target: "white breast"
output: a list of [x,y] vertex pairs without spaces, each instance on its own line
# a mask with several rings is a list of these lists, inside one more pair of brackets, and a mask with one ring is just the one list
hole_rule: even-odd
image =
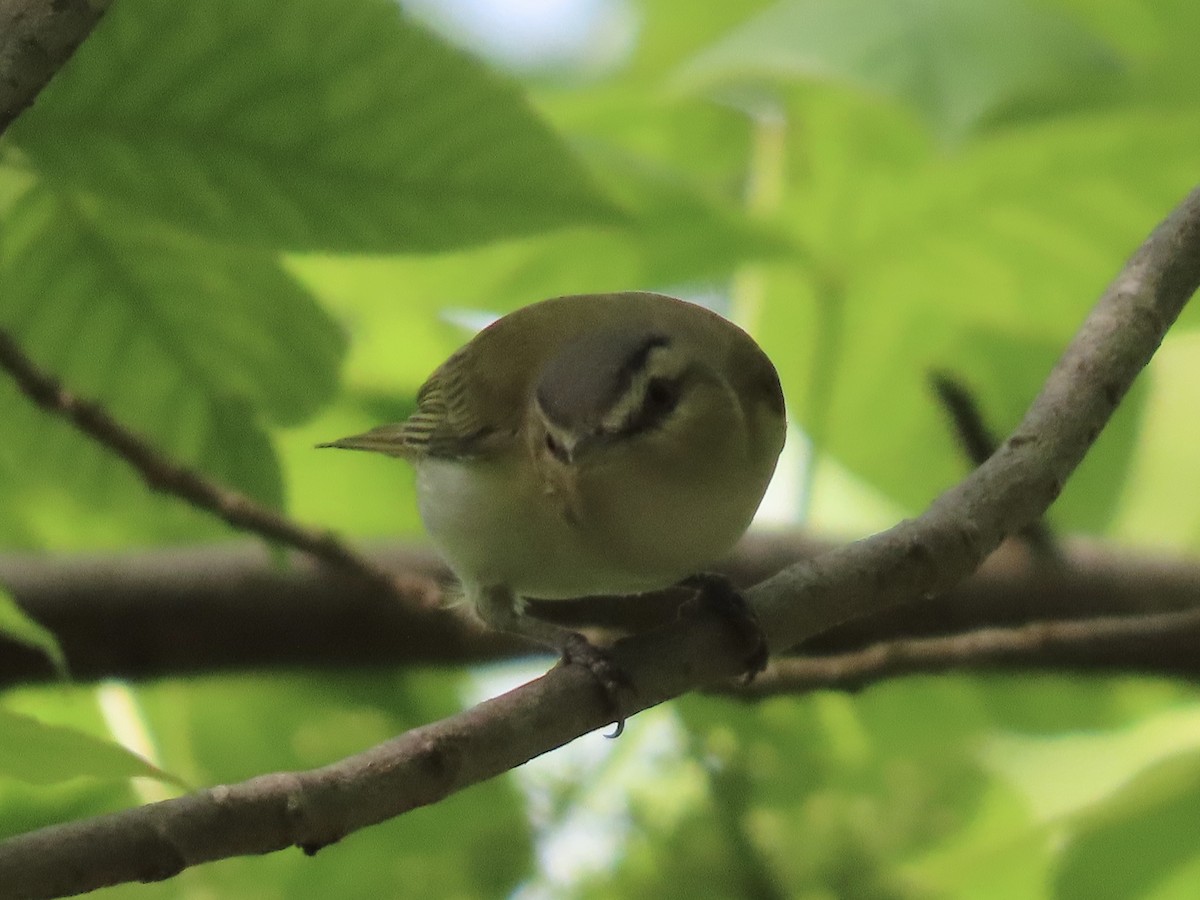
[[637,593],[668,585],[683,573],[655,574],[624,571],[605,561],[561,515],[559,504],[548,495],[543,486],[511,464],[424,459],[417,466],[418,507],[429,534],[468,591],[477,586],[506,585],[522,596],[555,599],[609,593]]

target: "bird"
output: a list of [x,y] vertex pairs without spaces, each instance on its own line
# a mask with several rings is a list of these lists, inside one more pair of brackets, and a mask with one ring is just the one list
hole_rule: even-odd
[[645,593],[684,582],[727,553],[747,529],[767,489],[785,440],[786,418],[779,376],[768,356],[744,330],[706,307],[653,292],[621,292],[561,296],[522,307],[492,322],[439,366],[418,391],[416,409],[408,419],[318,446],[377,452],[405,459],[415,467],[418,510],[429,535],[485,624],[557,650],[566,662],[584,661],[611,691],[618,682],[604,653],[576,631],[526,614],[527,601]]

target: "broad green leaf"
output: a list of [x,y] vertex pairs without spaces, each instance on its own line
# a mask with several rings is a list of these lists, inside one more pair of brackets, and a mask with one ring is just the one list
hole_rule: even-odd
[[1049,900],[1046,884],[1055,855],[1043,827],[1032,820],[1021,796],[1003,782],[992,780],[987,782],[972,816],[946,837],[943,843],[907,862],[902,870],[911,883],[925,888],[917,896],[934,898],[969,897],[973,900]]
[[346,380],[373,390],[401,387],[413,389],[470,334],[452,324],[450,313],[467,310],[501,313],[556,295],[615,289],[667,287],[724,278],[742,262],[783,257],[794,249],[786,234],[775,224],[757,221],[699,180],[610,145],[591,145],[586,156],[604,185],[629,211],[626,227],[619,229],[579,228],[557,234],[498,243],[458,252],[426,256],[364,257],[297,256],[289,259],[289,267],[345,323],[352,340]]
[[106,779],[125,778],[139,776],[152,778],[183,786],[180,781],[120,745],[68,728],[43,724],[32,718],[0,709],[0,776],[35,784],[52,784],[83,776]]
[[[978,142],[956,157],[921,158],[906,135],[860,125],[868,111],[826,101],[809,105],[810,180],[788,203],[788,214],[813,254],[806,267],[772,267],[761,339],[779,367],[793,414],[833,455],[866,481],[915,510],[959,478],[967,467],[924,380],[930,368],[949,368],[986,396],[983,410],[1001,436],[1032,399],[1054,356],[1065,347],[1108,281],[1194,180],[1194,148],[1200,137],[1200,118],[1193,114],[1114,113],[1048,124]],[[1145,397],[1134,392],[1075,478],[1055,512],[1061,525],[1101,530],[1114,511],[1139,424],[1137,407]],[[1149,170],[1140,162],[1149,151],[1157,161]],[[870,146],[852,142],[852,138],[873,135]],[[1194,309],[1184,315],[1181,328],[1195,321]]]
[[[885,304],[856,304],[844,309],[843,341],[837,346],[831,393],[815,395],[829,404],[820,445],[850,469],[910,509],[918,510],[972,469],[930,387],[927,377],[932,370],[950,372],[965,384],[979,402],[985,419],[1000,439],[1012,429],[1037,392],[1062,347],[1046,340],[1033,340],[997,329],[972,328],[922,311]],[[1100,530],[1116,510],[1126,470],[1132,457],[1144,392],[1135,388],[1126,399],[1053,509],[1054,520],[1078,528]],[[767,308],[764,331],[769,351],[781,346],[791,334],[805,334],[803,310],[777,303]],[[811,413],[803,405],[807,394],[795,391],[795,381],[785,378],[785,387],[803,427]]]
[[726,201],[705,194],[692,183],[665,168],[648,164],[611,150],[606,153],[595,150],[590,155],[604,182],[631,212],[631,223],[622,231],[576,230],[543,240],[497,289],[506,308],[561,294],[626,289],[630,287],[669,289],[679,284],[712,283],[730,275],[738,265],[752,260],[784,257],[795,249],[780,229],[753,220]]
[[[282,505],[282,487],[263,421],[290,423],[305,419],[334,392],[344,339],[335,325],[267,254],[206,243],[107,206],[83,205],[33,180],[7,210],[5,231],[0,232],[0,323],[11,330],[31,357],[77,395],[98,399],[115,418],[141,434],[168,455],[274,505]],[[4,385],[0,389],[6,420],[16,424],[0,452],[15,483],[66,491],[75,501],[120,510],[132,484],[123,463]]]
[[42,652],[51,662],[59,674],[65,677],[67,673],[66,661],[61,648],[53,633],[26,614],[10,595],[0,589],[0,633],[6,637]]
[[[1200,802],[1200,755],[1193,750],[1168,759],[1129,784],[1125,790],[1082,820],[1082,828],[1072,837],[1061,858],[1055,878],[1055,897],[1064,900],[1087,900],[1101,896],[1118,900],[1155,896],[1152,889],[1169,879],[1173,872],[1185,866],[1194,867],[1199,853],[1196,844],[1197,809]],[[1173,896],[1194,896],[1194,882],[1190,893]]]
[[263,0],[199,0],[182,7],[164,0],[131,0],[115,5],[71,62],[13,129],[12,138],[28,155],[33,166],[68,190],[107,201],[216,240],[292,249],[370,251],[441,249],[583,222],[615,222],[619,217],[560,139],[532,113],[516,87],[412,23],[392,0]]
[[[64,822],[129,808],[142,801],[139,795],[149,786],[123,776],[115,778],[69,777],[65,780],[49,783],[36,783],[0,776],[0,838]],[[111,733],[93,687],[61,682],[49,685],[8,687],[3,694],[3,709],[5,713],[71,733],[88,735],[100,742],[107,742]],[[149,789],[161,792],[162,785],[152,785]]]
[[[1176,110],[1125,109],[1049,121],[979,140],[952,157],[931,156],[888,167],[854,152],[814,202],[826,219],[834,213],[826,204],[842,195],[842,217],[852,222],[838,233],[855,242],[850,252],[859,260],[864,278],[856,287],[882,303],[884,299],[907,306],[927,307],[941,315],[1057,338],[1072,334],[1107,284],[1155,226],[1195,182],[1195,146],[1200,137],[1200,105]],[[792,207],[810,230],[820,229],[820,220],[804,213],[804,196],[796,195]],[[856,169],[872,190],[845,198]],[[821,142],[813,148],[823,156],[837,152],[833,142]],[[851,140],[855,133],[844,128],[837,137]],[[1153,167],[1144,166],[1147,155],[1156,159]],[[840,123],[822,118],[837,130]]]
[[1123,728],[1037,735],[995,733],[980,743],[979,755],[987,769],[1001,775],[1025,794],[1031,810],[1040,820],[1048,822],[1073,817],[1086,823],[1096,817],[1109,818],[1113,804],[1126,809],[1131,799],[1143,795],[1129,789],[1172,759],[1194,756],[1200,748],[1200,713],[1192,696],[1190,705],[1177,704],[1158,713],[1134,719]]
[[81,393],[165,396],[167,389],[154,383],[169,376],[182,393],[237,398],[253,406],[264,418],[287,425],[303,420],[333,396],[345,340],[338,326],[281,270],[273,255],[212,244],[107,207],[84,207],[44,184],[33,183],[7,213],[5,230],[0,233],[0,278],[5,290],[0,306],[0,319],[45,358],[43,363]]
[[1093,99],[1119,69],[1116,53],[1080,26],[1056,13],[1019,2],[970,2],[962,0],[784,0],[744,24],[689,61],[675,76],[678,86],[694,89],[765,80],[841,83],[908,103],[942,138],[955,139],[986,121],[1049,111]]
[[[357,391],[349,393],[342,403],[303,426],[280,433],[275,442],[289,491],[289,511],[301,521],[315,522],[349,536],[424,536],[418,515],[413,468],[405,461],[376,454],[349,453],[331,449],[315,449],[317,444],[404,418],[404,404],[390,395],[366,402]],[[415,401],[415,386],[408,399]]]
[[696,3],[685,0],[641,0],[637,4],[643,24],[627,78],[638,92],[646,90],[645,81],[656,81],[682,61],[735,29],[769,4],[771,0],[741,0],[737,3]]
[[1194,450],[1200,440],[1200,418],[1195,413],[1200,407],[1200,334],[1193,330],[1169,335],[1160,348],[1147,373],[1151,387],[1140,437],[1140,446],[1131,471],[1114,531],[1116,538],[1139,542],[1160,552],[1168,548],[1193,551],[1200,547],[1200,505],[1178,502],[1181,496],[1200,496],[1200,474],[1197,470]]

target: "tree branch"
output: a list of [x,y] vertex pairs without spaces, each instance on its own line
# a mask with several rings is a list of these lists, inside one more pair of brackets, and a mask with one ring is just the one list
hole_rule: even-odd
[[233,527],[297,549],[338,568],[354,573],[386,596],[413,595],[424,599],[435,589],[428,581],[390,573],[360,554],[330,532],[307,528],[250,498],[169,459],[145,439],[118,422],[95,400],[80,398],[65,389],[55,377],[37,367],[7,331],[0,329],[0,369],[7,371],[20,391],[39,407],[68,421],[80,432],[104,446],[133,468],[149,489],[177,497],[195,507],[215,515]]
[[[191,865],[235,855],[268,852],[296,844],[311,853],[355,830],[440,799],[457,790],[501,773],[611,721],[593,678],[580,667],[567,665],[500,697],[326,767],[306,772],[269,775],[122,812],[40,830],[0,843],[0,882],[15,900],[62,896],[126,881],[163,879]],[[1003,537],[1043,514],[1200,282],[1200,188],[1154,232],[1102,298],[1052,373],[1015,434],[981,468],[941,497],[919,518],[790,568],[746,592],[775,651],[788,648],[848,618],[947,589],[969,574]],[[617,643],[613,656],[637,688],[623,710],[629,715],[696,688],[738,675],[744,650],[713,617],[700,616]]]
[[0,135],[30,105],[38,94],[90,33],[109,4],[106,0],[0,0]]
[[1072,621],[1039,621],[1012,628],[991,628],[937,637],[901,639],[881,642],[857,651],[835,655],[776,659],[753,682],[717,689],[722,693],[746,699],[760,699],[781,694],[793,694],[822,689],[855,690],[881,680],[909,675],[952,671],[1027,670],[1132,672],[1200,678],[1195,649],[1200,638],[1200,608],[1176,612]]
[[[954,432],[965,455],[972,466],[982,465],[998,448],[999,442],[987,424],[978,403],[965,384],[948,372],[936,371],[929,374],[930,384],[950,419]],[[1042,565],[1057,565],[1063,562],[1058,541],[1042,517],[1022,527],[1019,534]]]
[[[407,597],[383,604],[367,582],[299,556],[284,568],[257,540],[209,547],[127,554],[66,557],[39,554],[0,556],[0,579],[27,613],[57,636],[76,681],[112,678],[131,680],[229,670],[415,665],[459,666],[538,651],[510,636],[482,629],[467,609],[446,607],[438,598]],[[799,645],[804,654],[837,655],[898,639],[939,636],[1054,619],[1073,620],[1175,611],[1200,606],[1200,566],[1196,562],[1137,556],[1100,544],[1078,541],[1067,544],[1062,565],[1048,569],[1032,565],[1020,545],[1005,544],[975,575],[936,599],[880,611],[823,633]],[[532,605],[538,615],[575,628],[594,626],[629,634],[667,625],[676,618],[681,594],[667,592],[633,598],[597,598]],[[752,585],[796,562],[828,550],[831,545],[791,532],[750,535],[719,569],[741,586]],[[377,566],[435,583],[450,581],[450,573],[431,551],[397,543],[363,551]],[[54,668],[41,652],[0,639],[0,685],[57,679]],[[1143,659],[1141,671],[1200,674],[1200,655],[1182,652]],[[1093,644],[1085,664],[1124,666],[1129,660],[1110,643]]]

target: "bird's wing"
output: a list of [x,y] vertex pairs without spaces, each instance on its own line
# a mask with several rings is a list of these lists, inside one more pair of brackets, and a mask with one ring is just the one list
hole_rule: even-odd
[[[485,412],[486,404],[480,403],[478,395],[468,383],[468,371],[462,364],[464,350],[454,354],[431,375],[418,391],[416,412],[397,427],[401,433],[406,456],[417,458],[424,456],[443,458],[477,458],[490,456],[499,429]],[[472,396],[477,402],[468,402]]]
[[484,459],[500,454],[515,436],[516,428],[503,429],[483,412],[493,410],[493,406],[479,396],[480,386],[467,384],[470,374],[467,367],[462,364],[464,353],[460,350],[439,367],[419,389],[416,412],[404,421],[379,426],[367,432],[318,446],[372,451],[405,458],[415,462],[423,458],[462,459]]

